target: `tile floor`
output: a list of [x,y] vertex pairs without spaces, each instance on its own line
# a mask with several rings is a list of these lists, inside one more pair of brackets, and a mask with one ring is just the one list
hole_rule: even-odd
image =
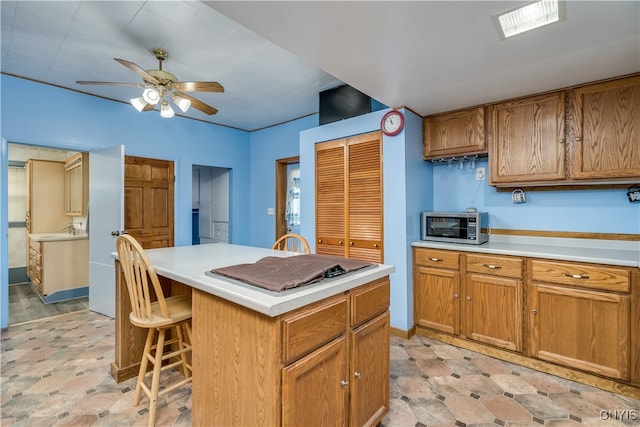
[[[640,401],[627,396],[618,395],[541,373],[423,337],[415,336],[408,340],[391,337],[390,411],[381,424],[385,427],[406,426],[507,426],[640,425]],[[113,359],[114,320],[87,310],[11,326],[1,333],[1,386],[0,409],[2,426],[123,426],[146,425],[148,414],[145,397],[137,408],[133,406],[135,378],[118,384],[109,375],[110,364]],[[186,385],[160,398],[156,426],[191,426],[191,387]],[[177,379],[178,373],[167,372],[166,382]]]
[[81,310],[89,308],[88,301],[88,296],[59,302],[45,304],[37,294],[30,282],[14,284],[9,286],[9,325],[15,324],[38,319],[47,318],[52,316]]

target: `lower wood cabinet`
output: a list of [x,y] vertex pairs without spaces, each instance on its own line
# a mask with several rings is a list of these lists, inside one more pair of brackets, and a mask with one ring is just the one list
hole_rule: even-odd
[[622,380],[629,380],[630,357],[630,271],[626,269],[575,263],[532,260],[532,281],[528,305],[530,322],[529,339],[531,356],[544,360]]
[[[260,425],[305,426],[311,425],[374,426],[379,424],[389,408],[389,381],[390,279],[386,277],[277,317],[265,316],[198,290],[194,290],[193,318],[194,350],[193,358],[194,372],[202,373],[194,376],[192,417],[194,425],[221,426]],[[197,343],[199,332],[205,329],[214,340]]]
[[414,248],[414,319],[416,324],[425,327],[452,334],[459,334],[459,301],[460,289],[459,254],[455,252]]
[[464,288],[463,315],[465,322],[463,330],[466,337],[473,340],[505,349],[521,352],[522,346],[523,262],[522,258],[485,255],[466,254],[466,270]]
[[414,247],[414,318],[416,326],[452,335],[461,344],[474,342],[534,359],[640,386],[640,271],[632,268],[574,262],[453,251]]
[[28,276],[41,296],[46,296],[61,291],[89,286],[89,239],[78,239],[54,241],[40,241],[29,238],[29,257],[27,271]]

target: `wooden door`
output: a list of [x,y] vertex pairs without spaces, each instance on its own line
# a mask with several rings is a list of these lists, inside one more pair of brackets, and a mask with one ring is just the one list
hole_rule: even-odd
[[423,153],[425,159],[461,154],[486,153],[485,132],[485,110],[483,106],[449,113],[425,117],[423,121],[423,130],[424,146]]
[[565,91],[495,104],[489,107],[489,144],[491,148],[490,163],[490,184],[505,184],[560,180],[565,178]]
[[574,118],[573,125],[574,141],[572,176],[579,179],[604,178],[638,178],[640,174],[640,76],[581,87],[574,91]]
[[518,352],[522,351],[522,281],[516,279],[499,277],[481,274],[467,274],[465,282],[465,298],[463,302],[463,315],[466,327],[465,335],[469,338],[483,343]]
[[348,381],[347,368],[347,350],[346,339],[344,335],[283,369],[282,376],[282,425],[295,427],[300,426],[347,426],[347,404],[349,389],[348,384],[342,383]]
[[346,139],[341,139],[324,143],[316,144],[316,253],[343,256],[347,255],[345,247],[346,233],[346,184],[345,180],[346,174],[346,149]]
[[174,245],[174,163],[170,161],[129,156],[125,156],[125,165],[124,220],[125,230],[139,241],[142,246],[146,249],[164,247],[170,247]]
[[414,284],[414,318],[415,324],[452,334],[459,334],[459,309],[460,275],[458,271],[417,266],[415,271]]
[[350,426],[354,427],[378,425],[388,410],[389,398],[389,338],[390,314],[387,312],[365,324],[351,333],[351,341],[352,345],[350,367]]
[[382,147],[380,133],[376,132],[347,139],[347,176],[346,201],[348,209],[347,214],[347,229],[348,243],[346,251],[347,257],[378,263],[383,263],[383,211],[382,178]]
[[382,144],[380,131],[347,138],[316,144],[316,253],[336,255],[380,263],[384,261],[383,245]]
[[529,307],[531,355],[540,359],[614,378],[629,380],[629,313],[630,301],[628,295],[558,286],[535,282],[530,289]]

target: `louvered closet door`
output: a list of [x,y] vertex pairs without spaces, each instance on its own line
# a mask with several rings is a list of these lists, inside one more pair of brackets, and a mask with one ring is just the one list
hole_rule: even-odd
[[383,222],[382,175],[382,164],[381,141],[380,132],[362,135],[347,139],[347,153],[348,175],[347,185],[348,227],[347,231],[348,239],[348,257],[379,263],[383,262],[382,227]]
[[316,253],[333,255],[346,256],[345,245],[346,228],[345,199],[345,149],[346,139],[342,139],[316,144]]

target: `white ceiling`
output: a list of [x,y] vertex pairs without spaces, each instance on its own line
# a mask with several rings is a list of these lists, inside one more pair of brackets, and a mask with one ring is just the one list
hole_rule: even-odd
[[504,41],[500,39],[491,16],[528,2],[515,1],[297,1],[267,2],[130,1],[124,2],[73,1],[19,2],[2,0],[1,71],[125,102],[139,95],[139,88],[76,85],[76,79],[141,83],[137,75],[112,59],[116,57],[132,61],[145,69],[158,68],[150,49],[160,46],[170,53],[162,67],[184,81],[220,81],[226,93],[191,93],[220,111],[210,117],[192,108],[187,116],[245,130],[255,130],[318,112],[318,92],[345,82],[389,106],[406,106],[422,116],[640,71],[640,1],[567,1],[566,20]]

